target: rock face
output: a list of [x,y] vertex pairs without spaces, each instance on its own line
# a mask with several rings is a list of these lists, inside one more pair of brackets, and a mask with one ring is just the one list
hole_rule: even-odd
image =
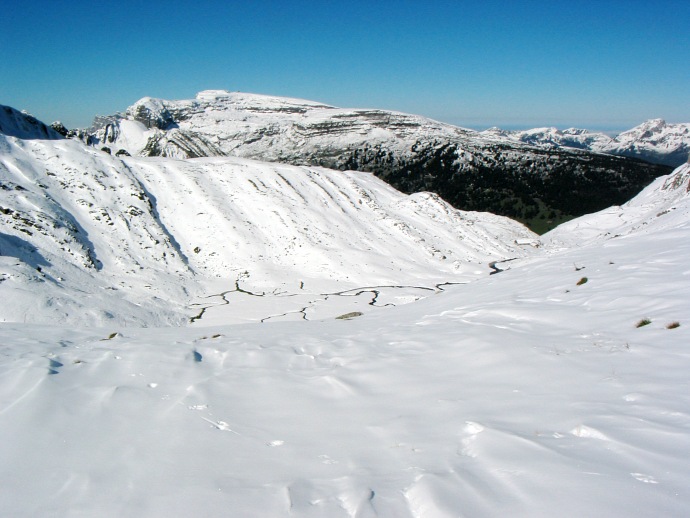
[[672,169],[639,161],[537,142],[525,143],[509,132],[476,132],[412,115],[389,111],[343,109],[309,101],[221,91],[204,91],[191,100],[173,101],[143,98],[122,114],[100,120],[86,140],[92,145],[123,149],[134,155],[185,158],[221,156],[237,156],[296,165],[317,165],[335,169],[372,172],[405,193],[430,191],[438,194],[457,208],[492,212],[527,222],[533,229],[544,230],[565,219],[626,201],[659,175],[666,174]]

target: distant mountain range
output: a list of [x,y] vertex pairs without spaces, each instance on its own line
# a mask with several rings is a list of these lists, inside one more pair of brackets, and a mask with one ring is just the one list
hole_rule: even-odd
[[482,132],[482,134],[502,136],[528,144],[554,148],[566,147],[641,159],[649,162],[676,167],[686,162],[690,155],[690,123],[669,124],[662,119],[652,119],[614,137],[610,137],[604,134],[576,128],[561,130],[552,127],[518,131],[509,131],[493,128]]
[[631,130],[629,137],[615,139],[578,130],[535,130],[531,132],[508,132],[495,129],[481,132],[461,128],[413,115],[381,110],[342,109],[310,101],[214,90],[199,93],[195,99],[178,101],[143,98],[121,114],[97,118],[92,129],[71,131],[56,125],[61,134],[79,138],[89,145],[116,154],[181,158],[235,156],[296,165],[316,165],[334,169],[372,172],[406,194],[423,191],[435,192],[458,209],[488,211],[518,219],[540,233],[567,219],[627,201],[655,178],[671,171],[671,167],[617,155],[632,155],[637,159],[663,155],[657,162],[674,163],[681,159],[688,147],[687,125],[666,125],[659,123],[647,129]]

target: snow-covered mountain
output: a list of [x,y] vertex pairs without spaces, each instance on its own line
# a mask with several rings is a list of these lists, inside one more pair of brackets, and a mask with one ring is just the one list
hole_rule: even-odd
[[651,162],[669,165],[676,167],[687,161],[690,157],[690,123],[684,123],[670,124],[661,119],[651,119],[632,129],[618,135],[606,146],[599,148],[595,146],[590,149],[625,156],[640,158]]
[[[115,158],[71,140],[44,140],[0,135],[2,295],[7,307],[37,301],[25,318],[47,321],[48,308],[63,304],[63,326],[15,322],[0,324],[0,508],[6,516],[119,517],[264,516],[416,518],[458,516],[686,516],[690,514],[690,391],[688,386],[690,326],[688,165],[655,183],[628,204],[606,213],[575,221],[544,238],[546,245],[500,267],[507,270],[488,277],[486,264],[466,263],[485,274],[409,305],[379,308],[396,293],[363,288],[329,296],[339,301],[367,297],[358,318],[323,318],[268,324],[226,325],[260,305],[278,315],[313,282],[304,272],[332,283],[331,276],[388,281],[400,263],[419,279],[444,278],[456,268],[452,250],[479,261],[518,255],[515,235],[532,236],[507,220],[457,212],[431,195],[402,196],[370,175],[229,159]],[[204,300],[200,281],[219,273],[235,287],[208,299],[206,309],[218,326],[199,328],[207,317],[185,327],[139,328],[122,318],[81,319],[79,313],[108,307],[115,314],[128,314],[128,304],[139,304],[139,321],[164,323],[188,291]],[[249,283],[275,261],[291,293],[257,297]],[[583,221],[606,221],[607,230],[582,235]],[[103,324],[95,329],[78,326],[79,321]]]
[[[2,108],[0,143],[0,292],[13,303],[2,306],[0,320],[100,325],[111,322],[121,325],[167,325],[208,318],[214,306],[231,304],[225,294],[251,292],[262,297],[264,305],[250,321],[281,315],[285,318],[316,317],[347,309],[388,287],[398,295],[373,297],[381,305],[411,301],[439,290],[436,285],[490,274],[489,262],[524,256],[534,235],[517,222],[490,214],[457,211],[433,193],[403,195],[370,174],[262,163],[229,157],[194,159],[115,157],[53,133],[46,140],[45,128],[15,110]],[[369,297],[340,299],[335,295],[363,288]],[[280,305],[279,295],[293,302],[289,311]]]
[[588,151],[562,147],[526,144],[513,136],[487,132],[482,133],[445,124],[414,115],[381,110],[343,109],[303,100],[214,90],[201,92],[194,99],[174,101],[148,98],[141,99],[122,114],[97,118],[93,130],[76,133],[87,143],[115,154],[184,158],[195,157],[234,156],[299,165],[317,165],[340,170],[370,171],[405,193],[427,191],[436,193],[457,208],[492,212],[526,221],[534,227],[552,227],[557,220],[602,209],[613,203],[623,203],[658,176],[670,172],[670,168]]
[[558,149],[566,147],[641,159],[650,162],[676,167],[686,162],[690,156],[690,123],[668,123],[661,119],[652,119],[614,137],[610,137],[604,134],[576,128],[561,130],[552,127],[517,131],[508,131],[492,128],[481,133],[487,136],[500,136],[528,144]]

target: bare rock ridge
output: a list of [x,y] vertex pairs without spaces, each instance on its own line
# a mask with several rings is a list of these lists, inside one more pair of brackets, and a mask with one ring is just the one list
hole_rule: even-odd
[[[382,110],[344,109],[304,100],[214,90],[199,93],[195,99],[175,101],[147,98],[141,99],[122,114],[97,119],[93,128],[81,135],[88,144],[134,155],[185,158],[221,156],[236,156],[297,165],[317,165],[334,169],[372,172],[404,193],[434,191],[458,209],[494,212],[525,222],[536,231],[544,231],[567,219],[627,201],[655,178],[671,171],[671,167],[613,155],[609,148],[595,149],[600,137],[572,132],[560,140],[498,131],[476,132],[413,115]],[[628,147],[625,154],[644,159],[640,146]]]

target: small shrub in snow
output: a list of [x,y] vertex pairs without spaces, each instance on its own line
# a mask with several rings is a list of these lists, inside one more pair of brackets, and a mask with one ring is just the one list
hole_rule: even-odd
[[650,319],[646,318],[644,318],[637,323],[636,326],[638,328],[651,324],[652,321]]
[[588,282],[588,278],[586,277],[582,277],[577,283],[578,286],[584,284]]
[[680,327],[680,323],[678,322],[674,322],[667,324],[666,328],[669,329],[674,329]]

